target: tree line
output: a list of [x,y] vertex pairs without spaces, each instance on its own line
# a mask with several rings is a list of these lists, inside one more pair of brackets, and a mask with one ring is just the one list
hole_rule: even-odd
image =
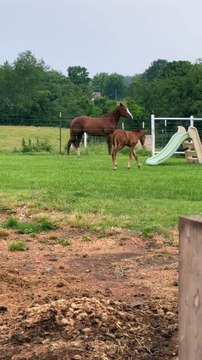
[[[144,121],[150,127],[150,116],[152,112],[157,116],[167,116],[188,117],[192,114],[196,117],[202,117],[202,62],[200,58],[193,64],[188,61],[177,61],[169,62],[163,59],[156,60],[141,74],[126,76],[116,73],[98,73],[90,79],[87,69],[81,66],[68,66],[66,75],[52,69],[46,65],[43,59],[37,60],[30,50],[20,53],[12,65],[6,60],[0,67],[0,124],[23,125],[58,126],[59,121],[62,121],[62,126],[68,127],[72,118],[79,115],[100,116],[109,112],[115,107],[118,101],[126,102],[137,121],[139,125]],[[58,118],[61,112],[62,120]]]

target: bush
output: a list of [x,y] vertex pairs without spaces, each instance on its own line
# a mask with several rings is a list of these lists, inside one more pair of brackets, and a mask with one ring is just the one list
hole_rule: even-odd
[[18,226],[18,222],[16,218],[15,220],[15,218],[11,216],[11,217],[8,218],[5,225],[7,228],[11,228],[13,229],[17,227]]
[[[135,149],[135,153],[136,152],[138,156],[143,156],[147,157],[152,155],[152,153],[150,149],[140,147],[136,147]],[[119,153],[121,153],[128,156],[130,149],[127,147],[123,148]]]
[[23,222],[20,222],[16,219],[12,217],[9,217],[6,222],[5,225],[6,228],[16,229],[18,233],[23,234],[35,234],[40,232],[54,230],[58,228],[57,225],[52,222],[48,219],[44,217],[40,218],[38,221],[34,222],[27,221]]
[[22,142],[22,152],[26,153],[31,152],[50,152],[52,151],[52,147],[49,143],[47,139],[41,140],[38,139],[40,138],[37,138],[35,143],[29,138],[27,142],[23,137]]
[[8,246],[8,250],[11,251],[24,251],[28,249],[27,245],[25,241],[15,241],[11,242]]

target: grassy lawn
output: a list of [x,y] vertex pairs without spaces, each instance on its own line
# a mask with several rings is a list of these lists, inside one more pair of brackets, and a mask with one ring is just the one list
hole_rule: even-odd
[[118,153],[118,172],[113,172],[112,167],[111,157],[106,154],[106,145],[103,150],[99,155],[89,150],[78,157],[72,151],[70,156],[54,154],[37,154],[27,155],[19,153],[8,153],[0,152],[0,209],[8,208],[12,209],[20,205],[26,205],[36,212],[45,211],[61,211],[67,214],[67,219],[79,226],[88,226],[92,228],[101,228],[120,227],[142,232],[149,235],[157,232],[168,233],[171,228],[177,227],[179,216],[193,214],[202,215],[202,190],[201,186],[202,172],[202,166],[197,164],[187,164],[184,158],[173,158],[158,166],[145,166],[146,157],[139,157],[143,165],[139,171],[133,161],[131,171],[127,171],[127,155]]

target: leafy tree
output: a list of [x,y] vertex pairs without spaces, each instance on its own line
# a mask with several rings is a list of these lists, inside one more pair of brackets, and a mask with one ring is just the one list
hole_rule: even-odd
[[184,102],[187,107],[189,107],[189,114],[198,117],[202,117],[202,96],[201,98],[202,90],[202,63],[199,58],[195,64],[191,66],[190,70],[184,80],[185,83],[186,81],[186,90],[185,95],[186,97]]
[[90,81],[89,74],[86,68],[85,67],[77,66],[69,66],[67,72],[68,70],[68,77],[72,82],[73,84],[78,85],[88,85]]
[[[30,51],[25,51],[19,55],[12,65],[7,62],[0,66],[0,123],[35,125],[59,125],[59,113],[62,112],[63,126],[68,126],[73,117],[83,114],[94,116],[101,116],[111,111],[120,100],[126,102],[134,116],[136,122],[125,123],[127,127],[140,127],[143,120],[150,123],[150,116],[152,112],[157,116],[193,116],[202,117],[202,62],[200,58],[193,64],[187,61],[175,61],[171,62],[161,59],[154,61],[143,74],[138,74],[132,77],[125,77],[119,74],[98,73],[91,80],[86,68],[79,66],[68,67],[68,76],[50,69],[42,60],[37,60]],[[92,102],[92,91],[100,91],[102,96]]]
[[104,85],[103,91],[103,95],[108,97],[109,99],[114,100],[119,100],[123,98],[124,96],[124,89],[125,91],[124,82],[124,78],[123,76],[116,73],[113,73],[107,76],[105,80]]
[[93,91],[96,91],[101,92],[101,93],[104,97],[104,88],[106,80],[107,79],[109,75],[107,73],[103,72],[101,73],[99,73],[94,76],[92,80],[92,87]]
[[188,61],[174,61],[172,62],[167,62],[167,65],[166,65],[161,73],[162,78],[163,77],[167,77],[180,76],[186,76],[187,74],[190,70],[192,66],[192,64]]
[[32,54],[29,50],[25,52],[20,54],[14,63],[14,79],[16,83],[17,92],[16,93],[13,100],[15,107],[15,112],[18,114],[31,114],[34,107],[34,102],[38,95],[39,90],[41,90],[41,85],[44,79],[44,74],[47,68],[42,60],[38,61]]
[[154,80],[156,78],[160,77],[164,71],[167,66],[168,62],[166,60],[162,59],[158,59],[158,60],[152,62],[148,69],[146,69],[142,76],[146,79],[149,80]]
[[16,86],[13,80],[14,76],[14,71],[12,66],[6,61],[1,67],[0,65],[0,112],[9,114],[13,112],[14,103],[13,102],[16,90]]
[[143,106],[137,103],[137,102],[130,98],[126,98],[126,102],[128,107],[135,118],[141,118],[143,115],[145,110]]
[[200,69],[201,64],[192,65],[189,61],[176,61],[172,62],[158,61],[153,63],[149,69],[142,75],[138,75],[133,78],[129,88],[129,95],[145,109],[145,117],[149,117],[152,112],[157,116],[178,116],[180,117],[193,115],[197,116],[198,111],[196,109],[199,103],[195,106],[197,97],[200,103],[200,91],[195,89],[201,89],[200,81],[201,77]]
[[125,96],[127,87],[127,81],[125,77],[119,74],[115,73],[110,74],[104,73],[99,73],[94,76],[92,80],[92,87],[94,91],[100,91],[102,95],[112,100],[120,100]]
[[116,107],[117,103],[116,101],[108,99],[107,97],[103,97],[95,99],[94,103],[97,109],[98,115],[101,116],[110,112]]
[[143,108],[145,109],[143,114],[141,115],[146,118],[150,118],[150,114],[154,112],[154,110],[156,99],[154,81],[150,81],[140,75],[135,75],[133,78],[131,83],[129,87],[129,95],[136,103],[140,105],[143,110]]

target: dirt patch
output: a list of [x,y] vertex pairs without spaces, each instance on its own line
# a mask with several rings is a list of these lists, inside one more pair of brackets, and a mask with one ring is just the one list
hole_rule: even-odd
[[[149,240],[130,232],[115,229],[101,234],[71,227],[65,224],[59,229],[34,236],[17,234],[15,230],[11,230],[7,233],[2,232],[3,236],[0,242],[1,259],[0,280],[0,359],[24,360],[29,359],[51,360],[56,359],[79,360],[96,359],[100,360],[165,359],[177,359],[177,310],[178,252],[176,246],[168,246],[165,239],[159,238]],[[8,243],[18,239],[28,242],[28,250],[21,252],[8,252]],[[0,223],[6,218],[4,213],[0,217]]]

